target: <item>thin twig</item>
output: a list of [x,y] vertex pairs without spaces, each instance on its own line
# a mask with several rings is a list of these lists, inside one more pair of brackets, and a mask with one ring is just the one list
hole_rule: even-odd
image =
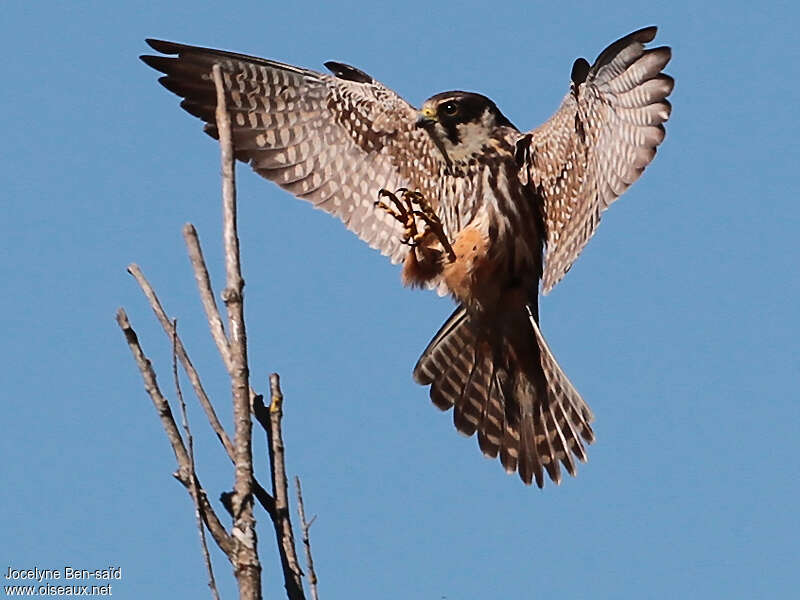
[[[180,338],[174,330],[173,325],[166,313],[156,293],[137,264],[130,264],[127,270],[136,280],[142,290],[158,320],[167,335],[175,341],[178,356],[195,392],[212,428],[225,449],[231,461],[235,462],[233,445],[218,418],[212,404],[205,391],[199,375],[190,359]],[[274,499],[263,487],[254,476],[253,486],[255,495],[259,502],[271,517],[274,512]]]
[[273,496],[275,500],[275,512],[272,520],[274,526],[284,577],[284,583],[289,600],[303,600],[305,596],[302,585],[302,571],[298,561],[288,505],[288,483],[286,473],[284,455],[284,446],[281,429],[283,397],[278,374],[274,373],[270,375],[270,403],[268,409],[260,396],[256,398],[253,408],[254,415],[267,434],[272,483]]
[[173,336],[172,370],[176,392],[181,412],[182,424],[186,438],[190,463],[191,493],[195,508],[195,513],[203,556],[209,579],[208,585],[215,600],[219,600],[219,596],[205,534],[205,527],[201,516],[199,499],[199,492],[197,488],[196,465],[194,457],[193,440],[188,420],[186,406],[181,389],[178,371],[177,344],[178,340],[177,333],[177,320],[173,320],[172,324]]
[[204,258],[197,231],[191,223],[184,225],[183,232],[195,278],[209,325],[211,333],[228,372],[230,373],[232,368],[229,343],[225,332],[224,325],[218,310],[207,267]]
[[261,599],[261,567],[258,556],[253,504],[252,423],[250,415],[250,394],[246,336],[243,306],[243,292],[244,282],[241,275],[238,235],[236,225],[236,204],[234,159],[230,120],[226,107],[225,91],[221,67],[216,63],[211,70],[216,90],[216,125],[219,136],[221,153],[223,210],[223,231],[226,272],[226,287],[222,295],[228,314],[228,326],[231,361],[230,372],[233,396],[235,476],[232,504],[234,511],[233,535],[236,540],[235,570],[240,589],[240,599]]
[[150,360],[146,357],[139,343],[138,338],[129,321],[124,309],[120,308],[117,312],[117,321],[125,336],[127,342],[144,381],[144,386],[156,409],[177,461],[178,469],[174,475],[184,486],[190,494],[196,494],[196,501],[200,507],[203,520],[219,547],[233,563],[234,544],[233,540],[217,517],[198,478],[190,475],[191,469],[189,457],[168,403],[160,391]]
[[311,549],[309,531],[311,526],[316,518],[316,514],[310,521],[306,521],[300,478],[295,475],[295,481],[297,494],[298,510],[302,531],[302,540],[304,545],[308,572],[308,576],[312,600],[318,600],[318,588],[317,590],[318,581],[314,567]]

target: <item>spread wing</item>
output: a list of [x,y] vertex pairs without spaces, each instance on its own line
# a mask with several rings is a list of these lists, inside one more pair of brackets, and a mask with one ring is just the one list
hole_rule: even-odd
[[158,52],[177,57],[141,56],[143,62],[166,75],[158,79],[167,89],[184,98],[181,105],[186,111],[202,119],[209,134],[217,138],[215,121],[216,93],[210,73],[214,64],[220,64],[226,89],[226,102],[231,115],[233,141],[237,158],[250,164],[257,173],[342,220],[349,229],[396,262],[404,257],[408,247],[400,243],[402,229],[399,223],[374,205],[379,190],[406,187],[422,191],[437,209],[436,172],[429,135],[415,128],[416,110],[395,93],[356,68],[339,63],[325,63],[335,76],[254,57],[156,40],[146,40]]
[[653,40],[657,31],[656,27],[648,27],[632,33],[607,47],[591,66],[582,58],[574,62],[571,88],[559,109],[547,122],[524,137],[531,177],[543,196],[548,243],[541,289],[546,293],[556,285],[568,270],[596,229],[602,212],[637,179],[656,154],[656,149],[665,136],[664,122],[670,117],[671,105],[666,99],[673,89],[674,80],[661,72],[672,56],[668,46],[645,50],[644,44]]

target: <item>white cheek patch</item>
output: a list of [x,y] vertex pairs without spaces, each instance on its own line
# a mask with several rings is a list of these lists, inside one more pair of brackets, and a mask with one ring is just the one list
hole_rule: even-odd
[[484,116],[480,122],[470,122],[457,125],[457,130],[460,141],[458,144],[454,144],[445,135],[443,141],[444,146],[448,155],[453,162],[460,162],[465,161],[482,152],[484,146],[488,144],[489,140],[489,133],[492,129],[485,124],[486,116]]

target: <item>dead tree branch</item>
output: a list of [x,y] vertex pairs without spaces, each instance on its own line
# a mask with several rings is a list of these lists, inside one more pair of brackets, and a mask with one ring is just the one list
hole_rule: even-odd
[[117,313],[117,321],[124,334],[143,379],[145,389],[153,402],[178,463],[178,469],[173,475],[181,482],[190,494],[197,491],[197,498],[193,498],[201,508],[201,514],[205,523],[219,547],[230,557],[234,548],[233,539],[219,520],[197,476],[195,487],[191,478],[191,466],[188,454],[169,405],[159,389],[151,363],[144,353],[139,343],[138,338],[129,321],[124,309],[119,309]]
[[[284,576],[284,583],[289,600],[306,600],[302,582],[303,573],[299,565],[289,511],[288,486],[284,457],[285,452],[281,428],[283,398],[277,373],[270,376],[270,404],[266,407],[261,396],[250,387],[243,296],[244,282],[241,271],[237,222],[234,160],[230,119],[226,109],[223,79],[220,67],[215,65],[211,72],[217,95],[216,121],[221,153],[223,210],[223,235],[226,277],[226,285],[221,295],[226,308],[227,325],[220,315],[196,230],[190,223],[183,231],[196,281],[211,333],[230,378],[234,426],[233,441],[226,433],[178,334],[176,322],[169,319],[155,292],[138,266],[132,263],[128,269],[138,283],[172,345],[173,374],[182,417],[185,440],[177,426],[169,404],[159,389],[154,372],[123,309],[118,309],[117,318],[176,457],[178,468],[174,475],[188,491],[193,501],[211,590],[216,600],[218,593],[205,535],[206,528],[231,563],[239,586],[240,599],[261,600],[261,565],[259,561],[253,504],[254,495],[267,511],[273,523]],[[233,490],[220,496],[233,521],[230,533],[222,524],[210,503],[196,473],[193,439],[178,375],[179,359],[214,432],[234,465]],[[251,414],[255,415],[267,436],[272,494],[266,491],[254,477]],[[305,521],[298,479],[298,499],[314,600],[317,600],[316,579],[311,561],[308,531],[310,524]]]
[[223,210],[223,232],[226,275],[226,287],[222,294],[228,313],[228,325],[231,366],[230,372],[233,398],[235,475],[232,503],[234,514],[233,533],[236,543],[234,558],[234,566],[240,588],[240,598],[261,599],[261,567],[258,557],[253,503],[252,426],[250,415],[250,394],[246,334],[243,311],[243,293],[244,283],[241,273],[236,216],[236,203],[234,158],[229,115],[227,111],[223,80],[220,65],[213,65],[212,73],[217,95],[216,122],[221,151]]
[[305,600],[302,582],[302,572],[297,557],[288,504],[288,484],[285,467],[284,453],[285,449],[281,429],[283,397],[279,376],[274,373],[270,377],[270,404],[268,408],[264,405],[262,397],[258,396],[254,403],[254,415],[266,433],[268,445],[271,470],[273,496],[275,500],[275,512],[273,521],[284,577],[285,586],[290,600]]
[[[217,416],[214,408],[202,384],[199,374],[196,370],[180,338],[174,330],[172,322],[165,311],[156,293],[138,265],[130,264],[127,269],[137,282],[142,290],[165,333],[175,344],[178,357],[191,384],[197,398],[207,416],[210,425],[225,449],[232,463],[235,463],[234,449],[229,437],[225,431]],[[253,481],[253,487],[254,493],[259,502],[271,517],[274,513],[274,499],[254,476]]]
[[305,511],[300,478],[296,476],[295,480],[297,496],[298,510],[302,533],[302,540],[304,545],[308,572],[308,578],[311,592],[312,600],[319,600],[318,595],[318,581],[315,570],[311,550],[309,530],[311,526],[316,518],[316,516],[312,517],[311,521],[306,521]]
[[175,389],[181,411],[182,425],[185,433],[191,472],[191,483],[192,487],[191,494],[194,502],[196,518],[203,556],[209,578],[208,585],[215,600],[219,600],[219,596],[205,534],[205,528],[201,514],[201,509],[198,501],[199,493],[197,482],[193,438],[188,420],[186,406],[181,389],[177,363],[177,320],[173,320],[172,324],[173,336],[173,343],[172,366]]
[[188,249],[189,256],[202,302],[207,318],[212,336],[229,374],[232,369],[229,343],[224,329],[224,325],[218,310],[209,275],[196,229],[192,224],[185,224],[183,231],[184,239]]
[[210,424],[232,461],[234,460],[234,450],[233,445],[218,418],[215,410],[203,387],[199,376],[190,359],[180,338],[174,328],[157,295],[138,265],[130,264],[126,270],[134,277],[142,290],[164,331],[174,341],[176,353],[181,362],[200,403],[207,416]]

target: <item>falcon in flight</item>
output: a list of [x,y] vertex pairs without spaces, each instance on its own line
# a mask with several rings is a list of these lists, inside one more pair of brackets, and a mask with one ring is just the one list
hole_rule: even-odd
[[539,328],[538,291],[546,293],[561,280],[596,229],[603,211],[641,175],[664,138],[674,80],[661,72],[672,56],[669,47],[644,48],[656,36],[656,26],[633,32],[607,47],[591,65],[581,57],[573,63],[569,89],[558,110],[546,123],[525,133],[517,129],[489,97],[456,90],[433,95],[419,110],[361,70],[343,63],[327,62],[328,74],[250,56],[156,40],[146,42],[163,56],[142,56],[143,62],[163,73],[160,84],[184,99],[180,106],[205,122],[205,132],[218,137],[215,121],[216,94],[211,72],[216,63],[221,67],[236,157],[289,192],[338,217],[354,233],[395,262],[402,262],[404,284],[435,289],[454,298],[459,305],[427,347],[413,370],[416,382],[430,387],[431,401],[442,410],[453,408],[454,426],[469,437],[477,432],[479,448],[526,482],[544,486],[545,473],[558,485],[563,468],[575,476],[577,459],[586,462],[585,444],[594,441],[591,410],[558,365]]

